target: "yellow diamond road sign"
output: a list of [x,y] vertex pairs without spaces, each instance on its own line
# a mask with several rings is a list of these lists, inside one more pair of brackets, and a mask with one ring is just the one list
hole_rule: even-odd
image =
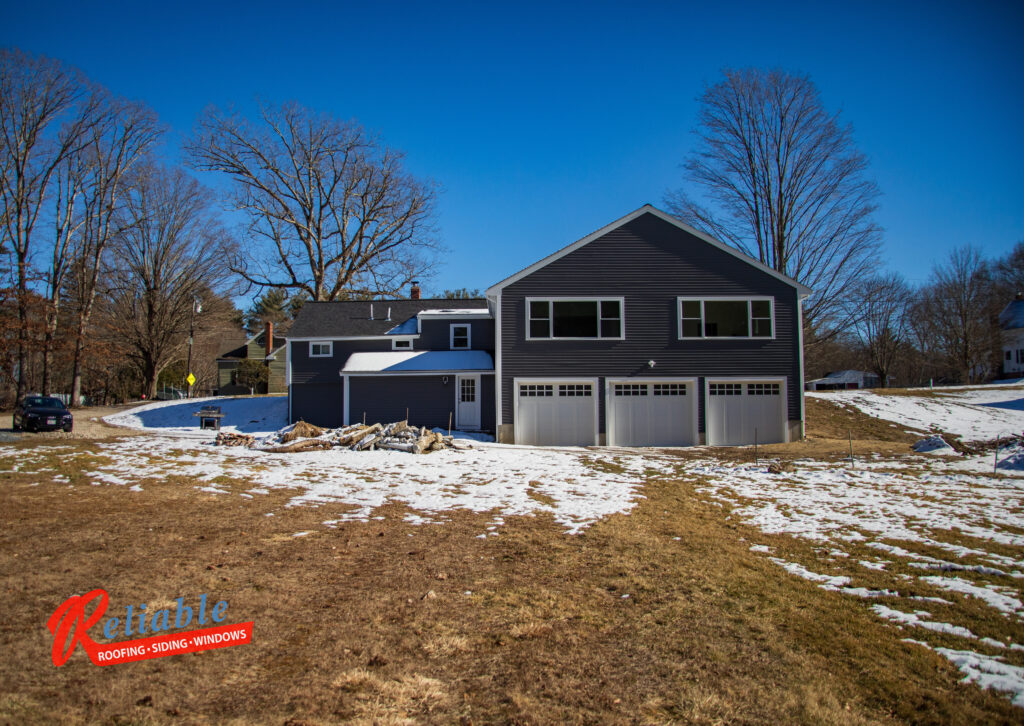
[[194,384],[196,380],[195,376],[191,373],[190,372],[186,380],[190,386],[194,385]]

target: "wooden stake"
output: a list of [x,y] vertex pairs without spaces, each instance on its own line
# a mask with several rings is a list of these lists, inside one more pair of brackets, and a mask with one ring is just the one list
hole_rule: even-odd
[[364,410],[363,415],[363,422],[362,420],[364,427],[366,424],[366,413]]
[[997,473],[998,461],[998,453],[999,449],[1000,437],[997,436],[994,456],[993,473]]
[[756,427],[754,432],[755,436],[754,444],[755,450],[755,465],[758,464],[758,431]]
[[406,415],[405,419],[407,423],[409,419],[409,410],[407,406],[406,411]]
[[453,412],[450,411],[448,433],[449,437],[451,436],[452,420]]
[[852,444],[852,430],[848,430],[849,439],[850,457],[851,464],[855,463],[854,462],[854,456]]

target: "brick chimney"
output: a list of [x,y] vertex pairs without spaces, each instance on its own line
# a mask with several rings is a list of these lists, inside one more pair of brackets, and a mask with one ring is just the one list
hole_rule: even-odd
[[421,300],[421,289],[418,281],[412,281],[411,285],[410,296],[410,300]]
[[273,322],[269,321],[265,321],[265,356],[270,356],[274,348],[274,340],[273,335],[274,329]]

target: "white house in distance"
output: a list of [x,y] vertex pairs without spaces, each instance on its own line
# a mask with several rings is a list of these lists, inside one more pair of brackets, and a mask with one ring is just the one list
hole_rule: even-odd
[[1008,304],[1000,314],[999,321],[1002,333],[1003,369],[1003,374],[1024,374],[1024,294],[1018,293],[1015,299]]

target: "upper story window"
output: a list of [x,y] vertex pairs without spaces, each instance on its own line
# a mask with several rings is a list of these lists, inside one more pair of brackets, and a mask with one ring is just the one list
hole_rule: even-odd
[[392,339],[392,350],[413,350],[413,341],[410,339]]
[[450,327],[450,350],[467,350],[471,348],[471,326],[468,324],[452,324]]
[[622,298],[586,299],[545,299],[527,298],[527,339],[624,339],[623,311],[624,303]]
[[333,353],[333,341],[328,341],[326,342],[310,342],[309,347],[309,357],[332,357]]
[[721,338],[774,338],[774,307],[773,298],[678,298],[679,314],[679,335],[680,339]]

